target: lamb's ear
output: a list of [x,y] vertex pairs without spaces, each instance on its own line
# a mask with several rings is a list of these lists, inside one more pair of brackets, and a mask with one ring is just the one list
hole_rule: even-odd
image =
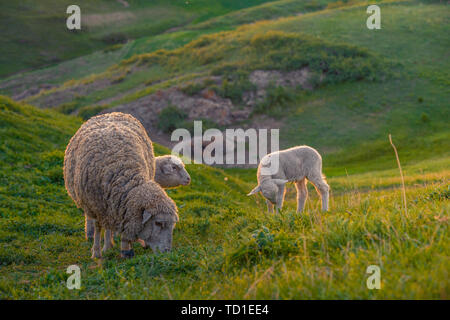
[[145,209],[143,213],[143,217],[142,224],[144,225],[152,216],[153,215],[146,210]]
[[281,179],[273,179],[273,182],[278,185],[283,185],[287,183],[288,181],[289,180]]
[[261,191],[261,187],[259,185],[257,186],[249,193],[246,195],[249,196],[255,194]]

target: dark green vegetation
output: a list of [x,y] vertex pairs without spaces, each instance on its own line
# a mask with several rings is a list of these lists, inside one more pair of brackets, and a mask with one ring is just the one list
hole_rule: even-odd
[[[55,85],[27,98],[27,102],[56,109],[42,110],[0,97],[0,298],[329,298],[437,298],[448,299],[450,288],[448,272],[450,252],[448,231],[450,161],[449,100],[449,44],[448,4],[414,1],[387,1],[379,3],[382,13],[382,30],[366,29],[366,4],[319,1],[276,1],[254,6],[265,1],[247,1],[247,9],[239,10],[238,2],[223,1],[211,6],[184,8],[174,1],[173,9],[178,18],[170,22],[153,19],[154,25],[124,23],[110,39],[120,39],[120,33],[137,39],[124,44],[99,44],[75,55],[102,49],[91,54],[37,71],[17,75],[0,82],[0,93],[12,95],[18,86]],[[316,147],[324,156],[324,170],[332,190],[330,213],[321,214],[318,196],[312,188],[305,213],[295,214],[294,188],[290,186],[282,215],[266,215],[263,198],[245,196],[255,185],[255,170],[215,169],[200,165],[188,165],[193,182],[191,186],[168,191],[180,209],[180,221],[175,230],[173,252],[157,256],[135,245],[136,257],[125,261],[118,258],[118,248],[113,249],[100,263],[90,260],[90,245],[83,238],[83,216],[65,193],[61,167],[65,146],[82,121],[106,108],[136,101],[143,97],[175,86],[191,98],[208,89],[221,97],[230,99],[237,108],[243,107],[245,94],[258,89],[249,79],[254,70],[274,70],[287,72],[307,68],[312,75],[307,88],[270,84],[265,98],[254,106],[248,124],[264,114],[281,128],[281,147],[304,144]],[[175,106],[160,113],[164,132],[187,124],[184,113]],[[71,291],[65,287],[66,267],[76,263],[82,268],[82,289]],[[402,206],[401,183],[394,153],[386,137],[391,132],[403,166],[407,198],[407,213]],[[382,290],[366,289],[366,267],[372,264],[380,265],[382,274]],[[98,28],[85,35],[87,44],[107,29]],[[145,12],[144,2],[131,1],[130,9]],[[156,154],[169,153],[165,148],[155,145]],[[31,51],[26,60],[40,62]],[[166,33],[161,32],[175,26],[181,27]],[[76,113],[79,117],[62,115]]]
[[184,127],[183,124],[185,120],[187,115],[183,111],[179,109],[175,106],[168,106],[159,113],[158,120],[158,125],[159,129],[163,130],[164,132],[169,133],[180,127]]

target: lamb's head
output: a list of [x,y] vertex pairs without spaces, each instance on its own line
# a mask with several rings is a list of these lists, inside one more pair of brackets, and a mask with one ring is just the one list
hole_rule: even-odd
[[289,181],[282,179],[266,179],[262,181],[261,180],[259,185],[254,188],[248,195],[248,196],[261,192],[263,196],[273,204],[277,204],[277,198],[279,190],[279,186],[280,187],[287,183]]
[[173,200],[169,198],[162,188],[159,188],[152,196],[150,200],[142,210],[142,231],[138,234],[139,242],[146,248],[150,247],[155,252],[166,252],[171,250],[172,244],[173,230],[178,220],[177,208]]
[[175,156],[171,155],[155,157],[155,164],[156,168],[155,173],[155,180],[161,187],[166,188],[170,188],[177,187],[180,185],[189,185],[191,180],[190,176],[186,170],[184,165],[181,159]]

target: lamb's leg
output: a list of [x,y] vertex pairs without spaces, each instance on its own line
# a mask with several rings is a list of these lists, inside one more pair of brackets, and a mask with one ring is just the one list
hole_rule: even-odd
[[121,244],[121,257],[124,258],[130,258],[134,256],[134,252],[132,248],[131,243],[130,241],[124,240],[122,237]]
[[283,186],[278,186],[277,202],[276,205],[276,213],[278,213],[282,208],[284,200],[285,194],[285,185],[281,185]]
[[104,245],[102,251],[104,253],[108,250],[112,248],[113,248],[114,244],[113,237],[113,232],[109,229],[105,229],[104,236]]
[[88,217],[86,213],[85,216],[85,234],[86,240],[93,240],[94,236],[95,228],[95,220]]
[[266,200],[267,207],[268,211],[268,213],[273,213],[273,207],[274,207],[272,203],[268,200]]
[[323,178],[321,174],[318,174],[312,177],[308,177],[309,181],[314,184],[314,185],[322,200],[322,211],[328,211],[329,197],[329,186]]
[[303,180],[300,180],[295,183],[297,191],[297,213],[299,213],[303,211],[308,195],[307,184],[307,180],[305,179],[301,179]]
[[102,231],[100,224],[96,221],[94,222],[95,226],[94,237],[94,241],[92,249],[92,258],[101,258],[101,229]]

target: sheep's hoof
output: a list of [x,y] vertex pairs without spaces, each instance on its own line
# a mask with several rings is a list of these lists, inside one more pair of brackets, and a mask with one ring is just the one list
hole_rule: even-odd
[[121,250],[121,258],[132,258],[134,255],[134,250],[132,249],[128,250]]

